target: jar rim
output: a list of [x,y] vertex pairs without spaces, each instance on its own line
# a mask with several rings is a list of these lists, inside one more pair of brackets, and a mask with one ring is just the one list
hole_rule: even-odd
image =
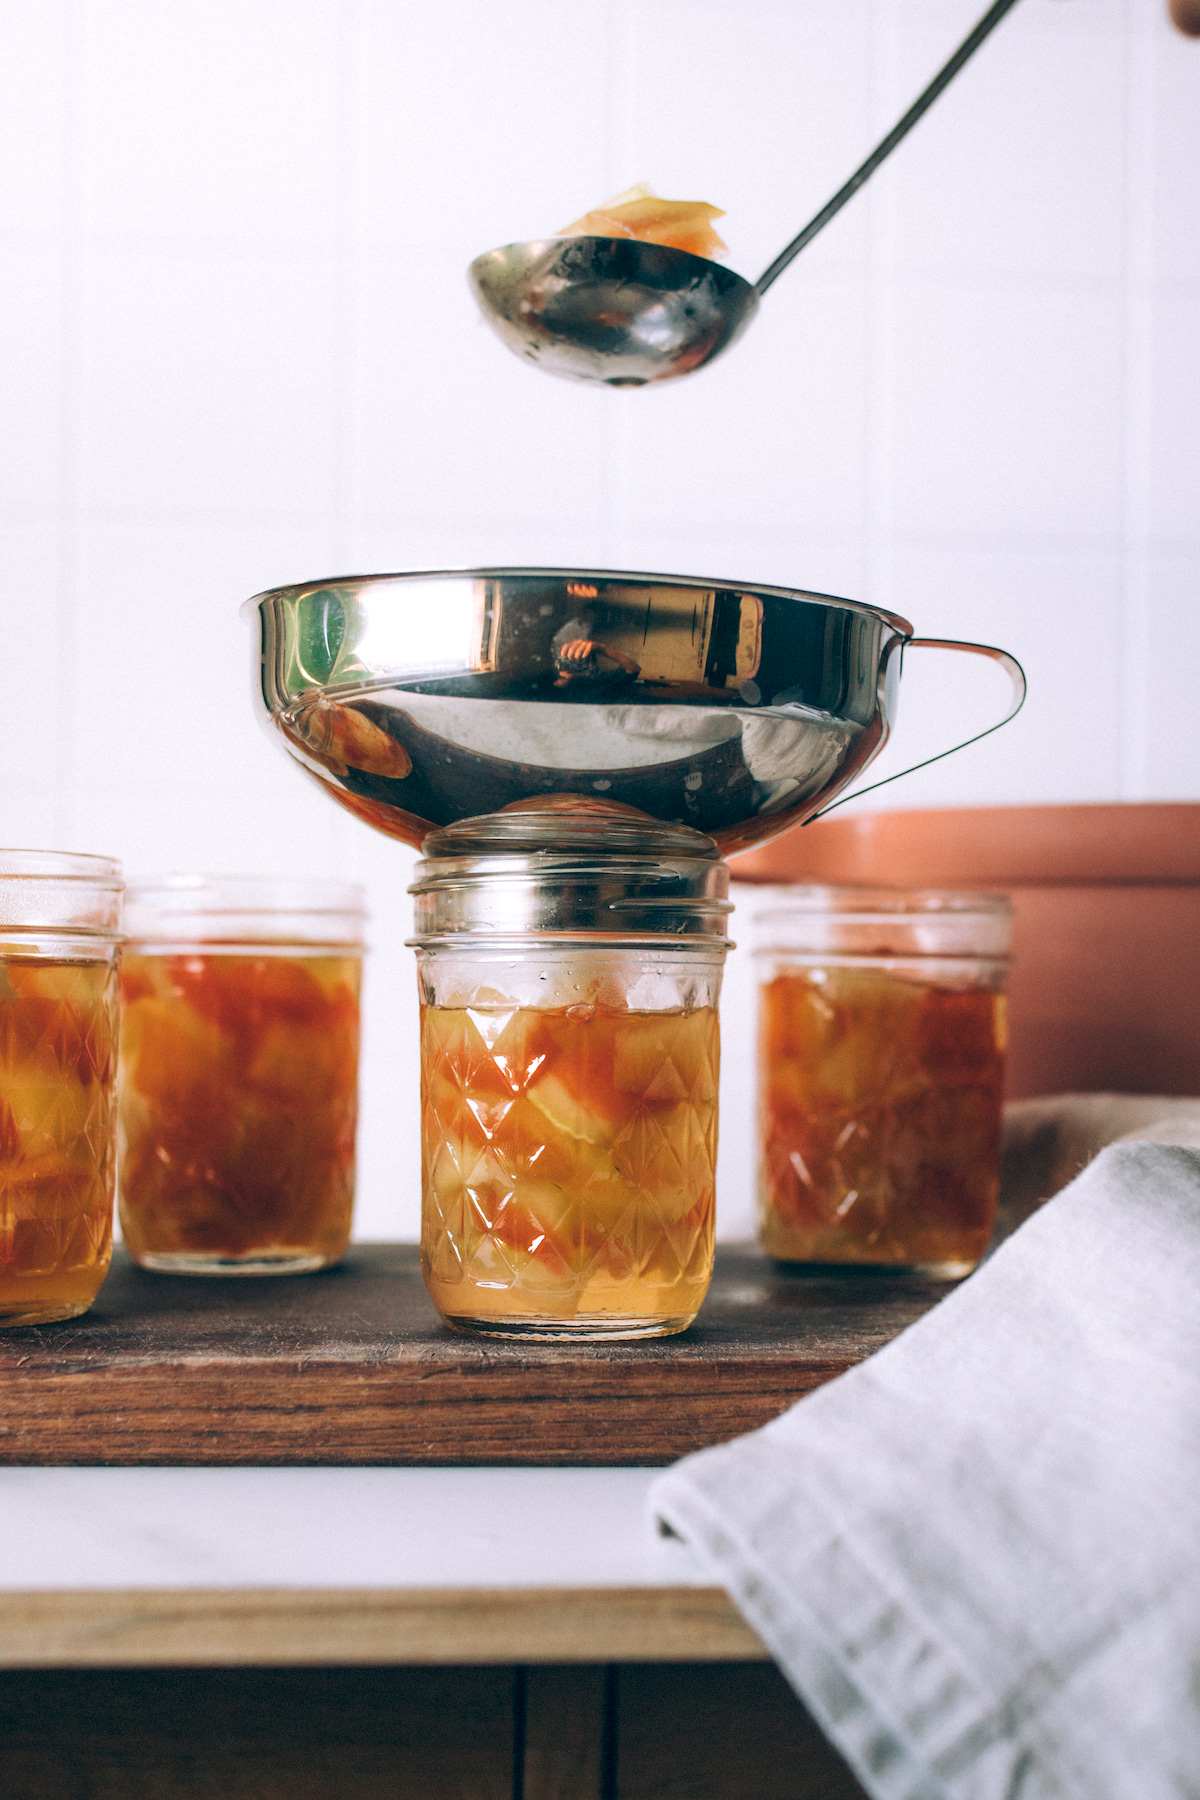
[[451,822],[427,834],[421,847],[425,865],[451,863],[463,872],[472,866],[490,874],[499,859],[529,858],[534,859],[594,857],[609,865],[629,859],[666,858],[670,860],[714,862],[721,856],[714,839],[682,822],[663,822],[631,806],[594,797],[560,793],[512,803],[496,811]]
[[406,947],[422,951],[445,950],[456,955],[483,952],[506,956],[532,953],[545,954],[573,950],[597,953],[608,951],[639,951],[670,957],[693,955],[708,958],[723,957],[737,945],[723,934],[697,932],[670,936],[634,931],[627,933],[550,930],[536,932],[480,930],[471,931],[427,932],[405,940]]
[[17,935],[30,932],[109,942],[119,940],[124,882],[121,864],[114,858],[57,850],[0,848],[0,951],[13,955]]
[[[170,873],[131,877],[126,886],[127,903],[160,900],[168,912],[194,912],[201,908],[207,912],[270,913],[282,911],[320,914],[356,914],[367,917],[365,884],[318,877],[267,876],[246,874]],[[165,904],[174,899],[181,903],[174,908]]]
[[790,967],[811,968],[885,968],[897,965],[933,965],[960,964],[1003,970],[1010,969],[1014,960],[1010,952],[993,949],[978,950],[954,946],[944,949],[905,947],[888,947],[859,951],[819,948],[809,949],[775,944],[756,947],[753,953],[756,957],[773,959]]
[[90,853],[18,848],[0,848],[0,880],[32,880],[75,881],[118,888],[124,885],[122,867],[120,860]]
[[322,878],[182,873],[135,878],[126,893],[125,926],[132,950],[210,951],[265,945],[275,948],[290,945],[317,952],[361,954],[364,947],[364,928],[368,917],[364,884]]
[[166,957],[266,957],[362,959],[369,948],[362,938],[302,937],[289,933],[278,935],[257,935],[203,936],[182,932],[158,937],[140,933],[129,934],[123,939],[126,955]]
[[753,916],[755,924],[812,919],[825,916],[843,923],[863,923],[944,916],[959,918],[975,915],[994,919],[1013,913],[1011,896],[1000,891],[923,887],[893,887],[881,885],[812,883],[791,885],[777,902],[757,910]]
[[631,941],[660,934],[665,943],[681,937],[725,938],[729,876],[714,840],[688,826],[663,823],[629,806],[604,800],[564,794],[542,796],[447,826],[426,837],[411,887],[418,940],[523,933],[540,940],[568,933]]

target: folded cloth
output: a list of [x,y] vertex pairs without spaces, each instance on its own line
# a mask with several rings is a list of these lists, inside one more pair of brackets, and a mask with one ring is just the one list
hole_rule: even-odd
[[1000,1190],[995,1242],[1000,1241],[1045,1201],[1075,1178],[1100,1150],[1113,1142],[1152,1141],[1200,1147],[1200,1099],[1090,1092],[1011,1101],[1005,1106]]
[[1200,1152],[1142,1143],[1110,1148],[1001,1246],[983,1268],[889,1346],[748,1437],[683,1459],[654,1482],[649,1501],[658,1526],[683,1538],[703,1569],[725,1587],[874,1800],[1178,1800],[1200,1794]]

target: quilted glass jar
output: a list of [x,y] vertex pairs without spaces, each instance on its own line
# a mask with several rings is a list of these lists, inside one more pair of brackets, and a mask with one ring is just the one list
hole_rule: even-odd
[[1013,915],[1007,898],[987,893],[805,885],[756,920],[761,969],[759,1045],[760,1233],[767,1254],[780,1262],[912,1266],[944,1278],[963,1277],[980,1261],[992,1233],[997,1199],[1006,1029],[1004,994]]
[[459,1329],[497,1337],[577,1340],[652,1337],[682,1331],[693,1320],[709,1284],[713,1259],[719,1053],[717,1003],[725,953],[728,875],[712,842],[688,827],[663,826],[630,809],[564,796],[453,825],[427,838],[415,886],[422,1067],[422,1267],[428,1289],[444,1321]]
[[111,1256],[116,1159],[117,976],[123,884],[119,864],[100,857],[36,851],[0,851],[0,1326],[29,1325],[74,1317],[88,1310],[107,1272]]
[[129,937],[121,975],[122,1023],[119,1210],[125,1246],[138,1264],[161,1273],[263,1275],[307,1273],[339,1261],[349,1240],[354,1194],[364,900],[357,884],[250,877],[175,876],[130,884],[126,916]]

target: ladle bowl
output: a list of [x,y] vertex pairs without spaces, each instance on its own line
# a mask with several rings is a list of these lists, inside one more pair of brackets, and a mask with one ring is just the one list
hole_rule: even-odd
[[993,647],[916,639],[906,619],[859,602],[798,590],[677,576],[586,570],[494,568],[340,578],[269,590],[242,608],[255,630],[255,683],[269,726],[294,758],[346,808],[388,835],[417,846],[432,829],[523,801],[562,795],[629,806],[664,822],[683,822],[711,835],[726,854],[759,842],[827,807],[882,748],[894,721],[903,652],[915,646],[959,649],[1001,662],[1013,682],[1012,717],[1024,697],[1024,677],[1011,657]]
[[614,386],[635,386],[686,374],[715,358],[739,337],[759,307],[756,289],[732,269],[681,250],[627,239],[584,236],[541,240],[504,246],[478,257],[469,269],[469,280],[483,313],[509,348],[551,374]]

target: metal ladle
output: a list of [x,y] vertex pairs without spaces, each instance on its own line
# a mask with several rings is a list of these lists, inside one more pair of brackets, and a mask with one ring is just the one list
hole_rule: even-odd
[[996,0],[895,126],[837,192],[786,247],[753,285],[728,267],[679,249],[625,238],[563,237],[512,244],[488,252],[473,261],[468,275],[484,315],[509,348],[551,375],[614,386],[639,386],[686,375],[710,362],[741,335],[756,313],[761,296],[889,156],[1017,0]]

